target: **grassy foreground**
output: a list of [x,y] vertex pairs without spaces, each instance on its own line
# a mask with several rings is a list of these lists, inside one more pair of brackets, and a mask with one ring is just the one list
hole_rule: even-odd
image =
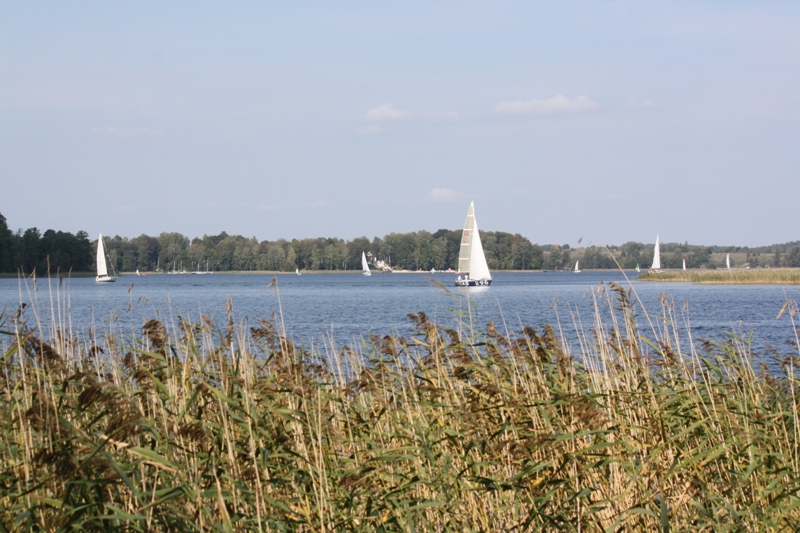
[[800,269],[794,268],[776,268],[774,269],[765,269],[699,270],[648,272],[639,274],[637,278],[642,281],[665,281],[688,282],[708,284],[800,284]]
[[[492,323],[478,333],[456,317],[453,327],[432,324],[423,313],[409,315],[418,333],[411,338],[374,336],[357,349],[310,353],[289,342],[278,317],[245,330],[230,315],[226,324],[148,321],[135,339],[106,334],[85,342],[59,331],[43,336],[26,325],[24,313],[4,317],[0,458],[0,526],[9,531],[730,531],[794,531],[800,521],[800,435],[796,344],[771,375],[753,367],[749,345],[736,337],[724,344],[700,343],[700,350],[680,345],[671,306],[666,301],[659,317],[644,316],[621,286],[610,285],[590,327],[571,342],[580,347],[574,355],[552,327],[501,335]],[[797,304],[789,301],[781,312],[796,343]]]

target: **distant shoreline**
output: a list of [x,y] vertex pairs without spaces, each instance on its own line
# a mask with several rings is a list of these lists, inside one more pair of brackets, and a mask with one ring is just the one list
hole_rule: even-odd
[[[631,269],[621,269],[632,279],[647,282],[683,282],[703,284],[765,284],[800,285],[800,268],[769,268],[767,269],[734,269],[730,270],[720,269],[697,269],[638,273]],[[295,276],[296,272],[262,270],[256,271],[222,271],[194,274],[190,272],[173,274],[166,272],[142,272],[138,275],[134,272],[123,272],[117,275],[122,278],[133,278],[149,276],[241,275],[268,275]],[[308,270],[299,272],[302,275],[361,275],[361,270]],[[390,272],[373,271],[373,275],[414,274],[435,275],[444,274],[457,275],[456,271],[411,271],[403,270]],[[66,278],[94,278],[95,272],[71,272],[37,276],[41,279]],[[573,272],[569,270],[550,271],[542,270],[499,270],[492,274],[514,273],[537,274],[545,274],[549,272]],[[619,269],[588,269],[583,272],[603,272],[620,271]],[[0,278],[19,278],[18,273],[0,273]],[[28,273],[24,278],[31,278]]]
[[767,284],[790,285],[800,285],[800,268],[772,268],[768,269],[751,269],[685,270],[654,272],[645,272],[640,274],[637,279],[642,281],[686,282],[702,284]]

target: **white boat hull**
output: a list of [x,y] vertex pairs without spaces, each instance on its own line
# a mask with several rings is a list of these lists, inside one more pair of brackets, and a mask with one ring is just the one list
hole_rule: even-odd
[[472,280],[466,279],[468,280],[456,280],[454,285],[461,287],[490,286],[492,279],[480,280]]
[[96,282],[101,283],[115,282],[116,278],[115,277],[107,276],[97,276],[96,278]]

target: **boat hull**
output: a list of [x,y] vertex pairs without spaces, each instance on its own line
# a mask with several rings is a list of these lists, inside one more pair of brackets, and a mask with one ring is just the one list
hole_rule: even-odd
[[456,280],[454,285],[461,287],[490,286],[492,279],[482,280],[468,280],[470,279],[465,280]]
[[115,282],[116,278],[109,276],[97,276],[96,278],[96,282],[101,283]]

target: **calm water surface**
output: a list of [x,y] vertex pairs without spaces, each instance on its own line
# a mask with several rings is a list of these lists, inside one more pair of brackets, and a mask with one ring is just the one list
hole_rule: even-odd
[[[477,325],[495,321],[498,330],[519,331],[522,326],[539,327],[560,324],[569,343],[577,345],[574,324],[579,321],[587,330],[593,320],[593,299],[598,297],[597,287],[604,282],[616,282],[635,289],[648,313],[660,313],[660,296],[665,293],[673,304],[683,336],[688,319],[693,337],[724,340],[727,331],[753,336],[753,349],[762,350],[767,342],[787,355],[792,353],[786,342],[795,336],[787,316],[776,321],[776,316],[786,300],[800,301],[800,286],[698,285],[683,283],[627,282],[622,272],[593,272],[495,273],[491,288],[463,289],[453,287],[453,274],[378,274],[368,277],[356,274],[252,275],[165,275],[125,276],[110,284],[97,284],[93,278],[36,281],[0,278],[0,310],[5,310],[4,321],[21,303],[34,304],[25,311],[30,323],[37,316],[45,327],[54,320],[80,334],[87,334],[90,328],[114,329],[122,333],[138,334],[144,321],[155,317],[168,322],[179,316],[197,322],[201,313],[224,325],[226,302],[231,299],[235,321],[255,326],[258,319],[282,313],[288,333],[296,342],[308,345],[334,340],[336,345],[356,343],[360,335],[398,333],[404,335],[411,333],[408,313],[425,312],[437,322],[453,326],[456,312],[471,313]],[[430,278],[445,284],[447,291],[432,285]],[[648,325],[641,310],[639,322],[643,329]],[[277,290],[269,284],[274,277],[277,281]]]

